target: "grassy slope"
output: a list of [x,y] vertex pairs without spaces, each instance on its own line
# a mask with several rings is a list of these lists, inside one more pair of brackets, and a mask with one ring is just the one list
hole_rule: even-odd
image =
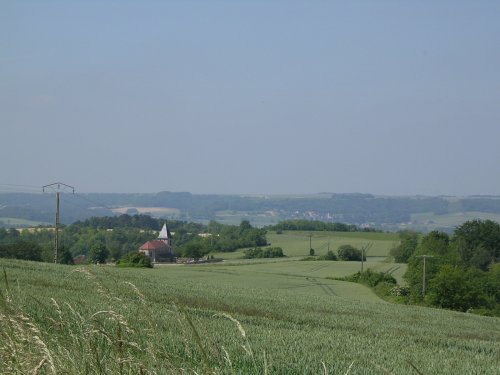
[[500,214],[470,211],[468,212],[460,212],[438,215],[431,213],[427,213],[411,214],[411,220],[418,225],[424,225],[431,229],[443,227],[455,227],[461,225],[467,221],[476,219],[485,220],[490,220],[500,222]]
[[[500,366],[500,325],[498,319],[425,308],[395,305],[381,301],[363,286],[320,278],[331,272],[329,262],[286,262],[240,266],[205,265],[195,266],[168,266],[150,270],[121,269],[106,267],[78,268],[17,261],[0,260],[7,273],[13,302],[8,305],[19,305],[41,330],[40,337],[46,344],[56,369],[73,373],[94,372],[102,366],[107,373],[118,373],[118,363],[136,373],[139,367],[147,373],[156,367],[158,373],[181,372],[178,368],[203,370],[203,362],[186,315],[190,317],[200,336],[212,369],[222,373],[263,373],[265,351],[269,373],[281,374],[316,374],[322,372],[322,361],[330,373],[343,374],[355,359],[350,374],[383,374],[376,364],[382,365],[397,374],[413,373],[406,360],[411,360],[424,374],[494,374]],[[44,352],[29,348],[30,356],[24,356],[36,366]],[[236,325],[221,313],[229,313],[241,323],[248,336],[244,338]],[[0,339],[6,340],[10,332],[3,323]],[[145,297],[139,296],[127,282],[135,284]],[[108,311],[115,311],[123,315],[122,323]],[[131,344],[124,348],[115,342],[134,343],[140,351]],[[227,351],[230,362],[226,360],[222,346]],[[51,298],[58,302],[59,308],[55,308]],[[4,352],[0,349],[0,358],[5,361]],[[1,283],[1,290],[5,294],[5,283]],[[178,308],[185,309],[186,313],[178,312]],[[122,339],[113,340],[114,334]]]
[[[398,235],[394,233],[347,232],[319,232],[297,231],[286,231],[281,234],[274,232],[267,233],[267,240],[273,246],[277,246],[282,247],[285,254],[290,257],[303,257],[309,255],[309,236],[312,235],[311,243],[316,255],[325,255],[328,250],[328,244],[330,244],[330,249],[336,251],[339,246],[348,244],[359,247],[372,243],[372,246],[367,253],[368,257],[384,257],[388,256],[390,248],[399,241]],[[243,257],[243,250],[230,253],[217,253],[216,256],[226,259],[235,259]]]

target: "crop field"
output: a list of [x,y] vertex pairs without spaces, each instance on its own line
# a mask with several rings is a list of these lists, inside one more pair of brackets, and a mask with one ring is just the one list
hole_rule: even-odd
[[[278,246],[282,248],[285,255],[289,257],[300,257],[309,256],[310,235],[312,247],[315,249],[315,255],[325,255],[329,248],[335,252],[339,246],[348,244],[359,248],[366,245],[371,244],[371,248],[367,252],[367,257],[387,257],[392,246],[399,242],[399,238],[397,234],[393,233],[352,232],[291,231],[285,231],[279,235],[274,232],[268,232],[266,236],[269,243],[273,246]],[[215,256],[227,259],[235,259],[243,257],[243,249],[232,253],[219,253]]]
[[476,219],[485,220],[490,220],[500,222],[500,214],[481,212],[474,212],[461,212],[438,215],[431,213],[427,213],[411,214],[411,220],[417,225],[424,225],[431,230],[433,229],[445,227],[454,227],[459,226],[467,221]]
[[[244,266],[238,268],[238,273],[242,275],[246,274],[263,275],[269,274],[278,275],[284,275],[288,277],[310,278],[341,277],[347,276],[360,271],[361,266],[361,262],[343,261],[302,261],[283,259],[263,260],[259,258],[254,260],[244,260],[228,263]],[[407,268],[407,264],[396,264],[368,258],[364,265],[364,269],[370,268],[375,271],[390,273],[397,280],[399,284],[404,284],[402,277]]]
[[173,374],[197,373],[244,374],[344,374],[349,370],[349,374],[417,374],[413,365],[423,374],[497,374],[500,367],[500,324],[498,319],[428,308],[390,304],[378,299],[369,289],[356,284],[324,279],[337,271],[329,265],[342,262],[296,261],[229,265],[166,266],[146,270],[96,266],[75,267],[0,259],[6,277],[0,280],[0,366],[6,373]]
[[339,246],[348,244],[359,248],[371,243],[372,245],[367,254],[369,256],[385,257],[388,256],[390,248],[399,241],[398,235],[393,233],[350,232],[318,232],[296,231],[286,231],[281,234],[276,234],[276,232],[271,232],[267,234],[268,241],[274,246],[282,247],[286,256],[305,256],[309,255],[309,236],[311,235],[311,243],[316,255],[325,255],[328,250],[328,246],[335,251]]

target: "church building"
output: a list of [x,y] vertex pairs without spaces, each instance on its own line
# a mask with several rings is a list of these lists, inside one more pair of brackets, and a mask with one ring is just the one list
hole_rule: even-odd
[[157,239],[149,241],[145,243],[140,247],[139,252],[144,254],[150,258],[152,262],[164,262],[171,261],[173,253],[172,236],[166,224],[164,224],[161,230]]

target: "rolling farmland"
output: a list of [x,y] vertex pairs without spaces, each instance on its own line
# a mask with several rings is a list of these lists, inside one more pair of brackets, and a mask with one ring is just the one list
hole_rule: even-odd
[[[373,245],[368,252],[366,257],[387,257],[392,246],[398,242],[400,237],[395,233],[354,232],[291,231],[284,231],[281,235],[274,232],[268,232],[266,236],[268,242],[273,246],[280,246],[287,257],[303,257],[309,255],[310,235],[311,237],[311,243],[316,255],[325,255],[328,250],[328,246],[335,252],[339,246],[349,244],[358,247],[364,246],[371,243]],[[243,250],[230,253],[218,253],[217,256],[226,259],[234,259],[243,257]]]
[[[365,286],[323,278],[351,272],[344,262],[297,261],[231,265],[166,266],[148,270],[93,266],[75,267],[0,259],[8,278],[0,283],[2,294],[0,332],[0,365],[14,373],[31,372],[40,365],[44,372],[89,373],[182,373],[194,371],[201,373],[226,373],[315,374],[319,373],[342,374],[351,366],[350,374],[384,374],[382,367],[395,374],[412,374],[412,364],[425,374],[494,374],[500,366],[500,327],[498,319],[422,307],[395,305],[381,301]],[[14,349],[21,360],[13,362],[10,355]]]

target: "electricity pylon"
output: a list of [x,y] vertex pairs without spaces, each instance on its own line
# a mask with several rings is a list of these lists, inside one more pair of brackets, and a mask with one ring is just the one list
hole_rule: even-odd
[[60,197],[60,192],[65,190],[66,188],[71,189],[73,194],[74,194],[75,187],[59,182],[58,182],[42,186],[42,190],[44,193],[46,188],[49,188],[56,192],[56,207],[55,222],[54,253],[54,263],[58,262],[59,237],[59,219]]

